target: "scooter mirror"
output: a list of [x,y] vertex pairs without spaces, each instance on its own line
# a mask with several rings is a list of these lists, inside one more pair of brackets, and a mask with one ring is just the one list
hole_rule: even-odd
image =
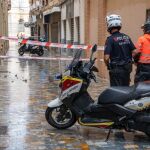
[[92,53],[96,52],[97,50],[97,45],[95,44],[92,49]]
[[92,48],[91,52],[92,51],[90,58],[90,61],[92,61],[93,53],[97,51],[97,45],[95,44]]

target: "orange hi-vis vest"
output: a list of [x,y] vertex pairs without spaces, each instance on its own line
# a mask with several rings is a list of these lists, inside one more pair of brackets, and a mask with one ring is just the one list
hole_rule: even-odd
[[150,34],[145,34],[138,39],[137,48],[138,50],[141,54],[139,59],[139,63],[150,64]]

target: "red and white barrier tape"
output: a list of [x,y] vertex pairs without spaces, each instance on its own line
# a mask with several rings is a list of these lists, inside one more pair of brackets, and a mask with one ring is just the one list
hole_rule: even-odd
[[[85,50],[93,48],[92,47],[92,45],[80,45],[64,44],[58,43],[44,42],[36,41],[25,39],[21,39],[21,40],[15,37],[12,37],[0,36],[0,39],[3,40],[14,41],[18,41],[23,44],[26,44],[35,45],[49,47],[58,48],[73,49],[81,49]],[[104,47],[102,46],[98,46],[98,50],[104,50]]]
[[14,37],[12,37],[0,36],[0,39],[3,40],[14,41],[18,41],[18,38]]
[[[59,61],[57,60],[64,61],[70,61],[74,58],[70,57],[71,58],[58,57],[36,57],[24,56],[26,57],[20,56],[0,56],[0,58],[5,59],[15,59],[13,58],[17,59],[30,60],[54,60]],[[83,61],[87,61],[90,59],[84,58],[80,59]],[[103,59],[98,59],[102,62],[103,62]]]

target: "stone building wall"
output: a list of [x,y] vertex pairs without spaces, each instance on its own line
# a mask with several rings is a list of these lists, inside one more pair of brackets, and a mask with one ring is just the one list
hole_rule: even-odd
[[[8,4],[10,5],[10,0],[9,3],[8,3],[4,0],[1,0],[0,3],[0,36],[8,36]],[[5,55],[8,49],[9,43],[8,45],[8,41],[0,40],[0,55]],[[10,10],[10,6],[9,7]]]
[[[142,30],[140,28],[143,23],[148,19],[150,20],[150,4],[149,0],[127,0],[123,1],[119,0],[85,0],[85,44],[89,44],[88,43],[92,44],[96,43],[101,46],[104,46],[105,42],[106,39],[109,34],[107,32],[105,19],[107,15],[113,14],[117,14],[121,15],[122,19],[123,25],[121,32],[123,32],[129,35],[135,44],[139,36],[143,34]],[[99,75],[103,78],[108,78],[108,72],[105,65],[104,66],[103,57],[103,52],[102,50],[98,52],[97,57],[102,61],[97,61],[97,65],[99,69]]]

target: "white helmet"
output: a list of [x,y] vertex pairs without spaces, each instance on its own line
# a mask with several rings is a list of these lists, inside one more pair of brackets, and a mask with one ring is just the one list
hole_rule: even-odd
[[106,17],[108,31],[112,30],[111,29],[111,28],[116,27],[120,27],[121,29],[122,25],[121,18],[119,15],[113,14]]

